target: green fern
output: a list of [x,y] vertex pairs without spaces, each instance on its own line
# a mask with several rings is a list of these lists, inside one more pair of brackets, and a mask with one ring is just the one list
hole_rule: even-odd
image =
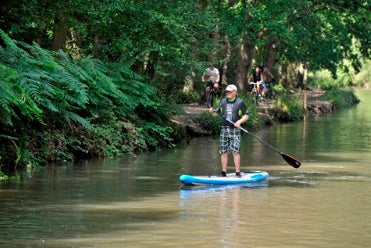
[[[21,114],[32,120],[39,117],[42,112],[47,111],[43,114],[48,115],[48,111],[54,112],[58,112],[62,115],[70,111],[83,108],[89,100],[87,93],[87,85],[80,80],[86,80],[86,73],[76,65],[62,52],[58,54],[52,53],[40,48],[37,44],[30,45],[20,42],[14,42],[6,37],[6,48],[1,50],[1,57],[3,62],[7,65],[11,66],[17,73],[17,77],[13,78],[13,83],[19,87],[21,96],[15,105],[20,109]],[[73,118],[73,120],[81,121],[81,125],[86,125],[86,121],[82,118]],[[71,120],[71,118],[61,116],[60,120]]]
[[63,115],[66,121],[69,122],[72,120],[73,121],[75,121],[79,123],[85,128],[92,129],[92,124],[91,126],[90,122],[78,115],[72,112],[64,112]]
[[[162,145],[169,145],[173,142],[171,135],[174,131],[170,128],[166,128],[168,107],[164,100],[158,97],[156,90],[146,78],[133,72],[126,65],[105,63],[96,59],[84,58],[80,60],[73,60],[62,51],[53,52],[42,49],[36,44],[31,45],[11,40],[5,33],[0,30],[1,45],[0,50],[0,123],[4,127],[0,132],[0,141],[4,141],[8,145],[0,147],[0,153],[4,161],[15,161],[15,156],[22,159],[22,164],[31,159],[37,159],[36,164],[43,160],[57,159],[56,156],[69,157],[67,142],[71,142],[73,149],[85,149],[80,151],[96,154],[113,154],[118,155],[124,152],[132,152]],[[47,132],[51,139],[59,139],[55,133],[65,133],[73,131],[71,139],[66,139],[58,145],[59,151],[52,151],[39,152],[50,145],[43,135]],[[121,123],[130,123],[136,131],[135,135],[130,133]],[[109,129],[109,136],[114,137],[115,142],[107,144],[105,128]],[[20,138],[12,141],[12,146],[6,136]],[[30,137],[36,141],[30,143]]]

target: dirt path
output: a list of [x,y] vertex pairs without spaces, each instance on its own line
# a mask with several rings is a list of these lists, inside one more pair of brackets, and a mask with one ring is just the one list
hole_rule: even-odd
[[189,115],[194,116],[192,117],[197,116],[204,112],[208,110],[206,104],[205,105],[193,104],[183,104],[181,106],[185,112]]

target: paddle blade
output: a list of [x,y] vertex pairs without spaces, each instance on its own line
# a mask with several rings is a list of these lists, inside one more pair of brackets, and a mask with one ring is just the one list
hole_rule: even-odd
[[301,162],[295,158],[289,155],[281,153],[281,155],[285,161],[293,167],[295,168],[299,168],[301,166]]

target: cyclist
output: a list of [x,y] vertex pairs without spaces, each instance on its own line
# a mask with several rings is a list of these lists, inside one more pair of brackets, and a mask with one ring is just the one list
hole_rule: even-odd
[[266,63],[264,63],[261,68],[262,84],[262,89],[261,94],[263,98],[266,96],[268,90],[267,85],[270,81],[271,82],[274,78],[268,67],[268,64]]
[[[258,91],[259,96],[263,95],[262,94],[261,86],[263,83],[263,75],[262,75],[260,66],[256,66],[253,72],[249,77],[249,82],[252,82],[257,83],[256,86],[256,87]],[[263,89],[264,87],[266,85],[263,85]]]
[[[208,81],[206,82],[211,82],[211,83],[213,86],[215,92],[217,92],[219,88],[220,74],[218,69],[212,65],[211,65],[207,68],[206,68],[202,75],[201,80],[203,82]],[[207,97],[210,90],[209,84],[207,84],[205,90],[205,96]]]
[[273,76],[267,67],[268,65],[269,64],[265,63],[261,66],[256,66],[252,74],[251,74],[248,79],[250,83],[251,81],[257,83],[257,89],[258,93],[262,100],[263,99],[264,99],[267,92],[267,87],[266,85],[268,77],[273,78]]

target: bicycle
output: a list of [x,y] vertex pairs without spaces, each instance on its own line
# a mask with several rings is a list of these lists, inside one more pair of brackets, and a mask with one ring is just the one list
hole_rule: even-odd
[[216,94],[214,90],[214,87],[215,81],[211,80],[207,80],[206,84],[206,88],[209,90],[206,90],[206,98],[207,108],[213,107],[215,98],[216,98]]
[[256,82],[251,82],[248,84],[252,85],[252,88],[250,93],[251,97],[256,105],[259,106],[260,102],[265,100],[263,99],[262,99],[260,94],[258,93],[257,86],[258,83]]

